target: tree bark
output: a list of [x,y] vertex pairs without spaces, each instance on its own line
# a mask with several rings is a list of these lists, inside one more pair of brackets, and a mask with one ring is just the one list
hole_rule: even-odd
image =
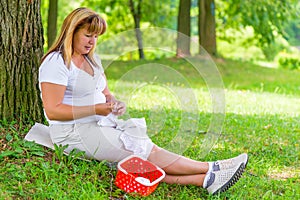
[[40,11],[40,0],[1,0],[0,5],[0,85],[0,119],[4,119],[9,121],[13,120],[22,121],[32,120],[37,121],[41,121],[44,119],[41,101],[38,90],[38,70],[40,63],[40,59],[43,54],[43,32]]
[[133,16],[135,25],[135,31],[138,44],[139,56],[140,59],[145,59],[144,51],[143,50],[143,46],[142,33],[140,29],[141,10],[141,8],[142,0],[138,0],[137,8],[136,9],[133,0],[129,0],[129,4],[131,12]]
[[47,37],[48,41],[48,48],[52,45],[56,38],[57,28],[57,18],[58,4],[58,0],[49,0],[48,17]]
[[179,6],[178,19],[178,25],[177,29],[178,33],[177,38],[177,45],[176,56],[179,57],[183,57],[188,56],[191,54],[190,51],[190,26],[190,14],[191,0],[180,0]]
[[[217,54],[216,41],[216,33],[215,28],[216,30],[215,17],[215,4],[214,0],[199,0],[198,3],[199,11],[198,20],[199,38],[199,42],[202,47],[211,55],[215,55]],[[200,48],[200,54],[202,50]]]

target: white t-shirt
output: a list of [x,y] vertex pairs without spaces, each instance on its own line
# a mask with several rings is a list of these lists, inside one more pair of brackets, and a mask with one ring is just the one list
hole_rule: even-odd
[[[102,93],[106,86],[106,82],[103,75],[104,71],[102,67],[100,59],[96,59],[97,63],[100,67],[93,66],[90,62],[94,72],[94,76],[91,75],[75,66],[75,65],[72,61],[69,69],[65,64],[61,52],[53,52],[48,55],[45,59],[41,65],[39,69],[39,86],[43,82],[47,82],[66,86],[65,94],[62,103],[68,105],[79,106],[94,105],[98,103],[105,103],[106,101],[105,95]],[[69,121],[61,121],[49,120],[45,114],[49,124],[67,124],[82,123],[86,123],[94,121],[99,121],[103,117],[99,115],[95,115]]]

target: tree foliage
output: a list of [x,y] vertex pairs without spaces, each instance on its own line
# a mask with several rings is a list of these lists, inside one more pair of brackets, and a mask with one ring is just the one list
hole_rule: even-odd
[[277,34],[283,34],[283,30],[284,26],[296,13],[295,7],[297,0],[284,0],[278,1],[252,0],[220,0],[217,2],[219,15],[218,17],[222,22],[221,28],[225,29],[229,28],[233,28],[238,29],[249,26],[253,28],[255,36],[258,40],[258,45],[263,46],[271,44],[275,38]]
[[[86,0],[81,3],[81,6],[89,7],[100,13],[103,16],[105,16],[108,23],[109,29],[112,33],[116,33],[128,30],[134,28],[134,20],[130,10],[129,0],[117,0],[119,1],[111,0],[102,0],[100,4],[98,0]],[[169,27],[173,27],[176,22],[177,10],[178,5],[177,4],[178,0],[152,1],[145,0],[141,2],[141,20],[141,28],[151,26]],[[139,0],[132,0],[134,7],[138,7]]]
[[292,45],[300,46],[300,1],[298,1],[298,2],[295,9],[296,9],[297,13],[296,12],[296,17],[292,18],[286,25],[284,29],[285,30],[284,34],[285,32],[284,36],[291,44]]
[[[284,34],[283,28],[286,23],[290,22],[291,17],[295,17],[296,10],[295,5],[297,0],[268,1],[262,0],[215,0],[216,13],[215,17],[216,25],[216,37],[228,39],[231,37],[226,34],[226,30],[231,29],[242,30],[246,27],[252,27],[254,34],[252,44],[259,46],[263,49],[271,49],[276,37],[280,34]],[[108,32],[100,39],[105,39],[117,33],[135,28],[134,18],[130,10],[129,0],[80,0],[73,0],[71,4],[65,0],[59,0],[58,27],[60,27],[65,16],[72,10],[77,7],[82,6],[89,7],[100,13],[108,21]],[[151,1],[141,0],[140,28],[155,27],[155,26],[177,30],[177,21],[179,6],[179,0]],[[194,12],[199,9],[192,10],[193,23],[193,27],[191,27],[192,35],[197,35],[202,30],[197,30],[195,21],[197,21],[196,16],[201,14]],[[48,14],[43,14],[48,7],[48,0],[44,0],[42,12],[43,16]],[[192,0],[192,7],[195,8],[199,0]],[[132,0],[134,6],[137,7],[139,0]],[[44,20],[44,29],[47,25]],[[215,35],[207,33],[206,35]],[[203,41],[207,39],[202,37]],[[291,29],[287,32],[291,33]]]

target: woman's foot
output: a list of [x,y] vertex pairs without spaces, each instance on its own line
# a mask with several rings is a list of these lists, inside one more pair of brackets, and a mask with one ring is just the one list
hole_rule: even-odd
[[238,156],[224,160],[220,160],[215,162],[211,162],[210,164],[211,166],[209,170],[214,172],[216,171],[230,169],[235,167],[236,166],[240,166],[241,163],[243,163],[246,168],[248,161],[248,155],[245,153],[243,153]]
[[243,174],[245,168],[245,164],[244,163],[240,163],[240,165],[236,165],[236,166],[231,168],[208,172],[205,184],[205,187],[209,193],[213,194],[217,194],[217,193],[226,191],[228,189],[236,183],[242,175],[242,172]]

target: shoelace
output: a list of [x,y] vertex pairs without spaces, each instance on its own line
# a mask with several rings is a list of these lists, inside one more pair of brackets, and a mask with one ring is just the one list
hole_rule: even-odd
[[233,159],[228,159],[230,160],[218,161],[214,164],[221,166],[219,167],[222,169],[228,169],[234,166],[234,164],[232,160]]

